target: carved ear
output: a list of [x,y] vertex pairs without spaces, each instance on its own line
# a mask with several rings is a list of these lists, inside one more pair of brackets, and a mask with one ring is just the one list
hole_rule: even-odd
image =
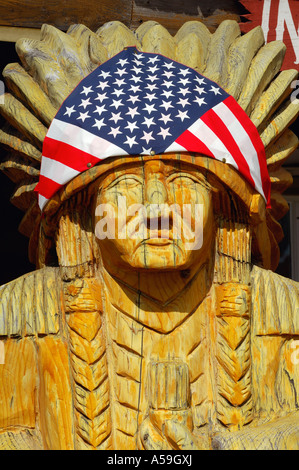
[[61,270],[61,275],[64,280],[71,280],[77,277],[94,277],[97,264],[100,258],[94,232],[94,202],[90,197],[90,192],[88,187],[86,189],[74,195],[63,204],[59,211],[52,220],[45,218],[42,220],[40,233],[41,242],[38,246],[38,251],[36,254],[39,268],[52,263],[55,258],[58,259],[58,263]]
[[[213,173],[207,172],[207,180],[211,187],[213,204],[213,208],[216,216],[225,219],[229,219],[243,223],[250,223],[250,212],[248,207],[243,200],[239,198],[236,194],[217,177]],[[235,171],[231,169],[227,170],[235,173]]]

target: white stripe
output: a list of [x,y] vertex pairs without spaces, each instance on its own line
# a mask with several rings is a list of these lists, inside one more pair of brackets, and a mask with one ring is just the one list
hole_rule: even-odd
[[47,133],[47,137],[60,141],[72,146],[97,158],[100,160],[112,156],[119,156],[128,154],[125,150],[104,139],[93,134],[86,130],[72,124],[61,121],[57,119],[54,119]]
[[223,161],[224,158],[227,164],[228,163],[238,170],[238,166],[236,162],[226,147],[223,143],[212,130],[212,129],[207,126],[201,119],[199,119],[187,129],[204,143],[217,160]]
[[39,206],[41,210],[41,212],[47,203],[48,201],[48,199],[47,199],[43,196],[40,194],[38,196]]
[[256,190],[262,194],[265,199],[266,199],[263,191],[261,173],[259,161],[257,153],[255,148],[249,136],[246,131],[238,120],[229,108],[222,102],[215,106],[213,110],[219,117],[228,129],[248,164],[250,173],[254,181]]
[[61,185],[63,185],[78,175],[80,172],[73,169],[68,166],[44,156],[42,156],[42,161],[40,175],[44,176]]
[[163,153],[172,152],[186,152],[186,148],[185,148],[174,141]]

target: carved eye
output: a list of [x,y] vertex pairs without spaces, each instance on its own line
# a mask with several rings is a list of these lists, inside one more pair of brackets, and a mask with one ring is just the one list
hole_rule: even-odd
[[105,189],[109,190],[113,188],[118,189],[130,189],[134,187],[142,184],[142,182],[140,178],[139,178],[135,175],[124,175],[117,178],[112,182]]
[[177,174],[171,175],[168,180],[169,183],[174,184],[178,186],[186,185],[190,186],[194,186],[196,184],[202,184],[202,182],[192,175],[191,175],[187,173],[179,173]]

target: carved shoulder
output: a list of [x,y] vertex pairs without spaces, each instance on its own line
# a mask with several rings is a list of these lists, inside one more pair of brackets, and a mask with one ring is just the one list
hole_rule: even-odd
[[21,337],[39,335],[56,334],[59,330],[59,319],[61,316],[62,302],[61,304],[62,295],[61,294],[62,290],[57,268],[51,268],[47,267],[25,275],[7,284],[0,287],[0,336],[13,337]]
[[251,279],[252,289],[252,310],[254,334],[259,335],[268,335],[272,334],[287,335],[299,335],[299,283],[283,277],[273,272],[255,266],[252,271]]

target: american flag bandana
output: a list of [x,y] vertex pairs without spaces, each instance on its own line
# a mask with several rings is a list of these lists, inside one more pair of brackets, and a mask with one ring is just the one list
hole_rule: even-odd
[[270,198],[270,180],[267,167],[264,147],[256,128],[250,119],[232,96],[227,93],[215,83],[192,69],[159,54],[139,52],[135,47],[129,47],[101,65],[80,82],[64,102],[52,122],[44,140],[39,183],[36,188],[39,200],[39,205],[42,210],[50,198],[64,185],[81,173],[98,164],[108,157],[135,155],[157,155],[176,152],[190,152],[205,155],[231,165],[261,194],[269,206]]

